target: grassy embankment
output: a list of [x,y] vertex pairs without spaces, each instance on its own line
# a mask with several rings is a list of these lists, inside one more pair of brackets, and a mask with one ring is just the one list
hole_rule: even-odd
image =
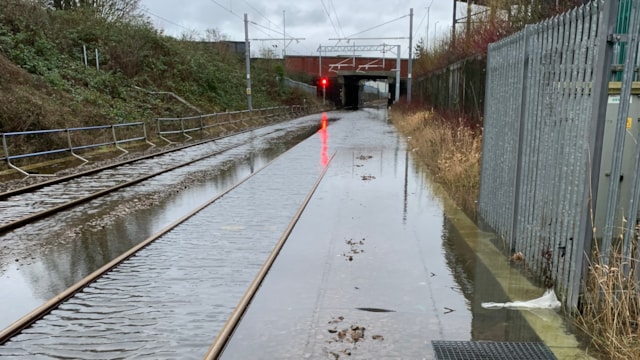
[[[394,110],[393,118],[396,125],[405,136],[411,136],[410,144],[435,178],[446,190],[461,208],[473,216],[477,212],[475,203],[478,195],[481,152],[481,132],[471,130],[458,119],[472,117],[477,114],[460,114],[445,118],[430,111],[410,111]],[[640,291],[636,273],[625,278],[620,270],[629,264],[621,259],[620,252],[614,250],[612,260],[608,266],[603,264],[597,256],[593,256],[593,261],[589,269],[588,284],[580,312],[574,315],[574,321],[590,340],[590,353],[596,353],[602,359],[640,359]],[[436,71],[450,63],[475,55],[486,55],[487,44],[514,32],[520,25],[541,20],[535,17],[518,19],[521,24],[504,22],[496,18],[477,23],[471,31],[457,33],[457,44],[467,45],[454,47],[449,39],[441,39],[430,52],[422,52],[416,61],[416,77]],[[569,0],[566,5],[571,5]]]
[[[242,54],[232,53],[227,47],[193,41],[193,35],[178,39],[162,35],[144,16],[132,14],[124,20],[115,21],[104,18],[91,9],[57,10],[46,9],[36,1],[22,0],[1,0],[0,5],[0,123],[0,132],[9,132],[113,124],[140,121],[148,122],[149,132],[153,132],[153,118],[197,115],[197,111],[169,96],[147,92],[173,92],[204,113],[208,113],[246,109],[244,58]],[[284,73],[278,60],[266,60],[252,64],[253,108],[302,103],[302,95],[284,88],[277,78]],[[88,67],[83,62],[83,44],[88,50]],[[99,72],[95,64],[95,48],[99,53]],[[216,32],[210,32],[216,41],[222,37]]]

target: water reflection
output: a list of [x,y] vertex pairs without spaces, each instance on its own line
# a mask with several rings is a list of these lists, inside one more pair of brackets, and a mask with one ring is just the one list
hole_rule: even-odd
[[329,162],[328,151],[328,140],[329,136],[328,131],[328,119],[326,113],[322,113],[321,126],[319,131],[319,135],[321,140],[321,164],[323,168],[327,166]]
[[[535,334],[527,322],[519,311],[494,311],[482,308],[481,302],[491,299],[506,299],[507,296],[493,274],[487,268],[477,257],[474,251],[446,215],[443,220],[442,233],[442,244],[447,264],[454,277],[460,291],[465,298],[472,313],[471,340],[478,341],[540,341],[539,337]],[[500,262],[503,259],[495,259]]]

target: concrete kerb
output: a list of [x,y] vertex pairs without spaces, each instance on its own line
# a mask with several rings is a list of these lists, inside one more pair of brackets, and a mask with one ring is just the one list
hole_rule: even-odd
[[[442,189],[437,189],[439,185],[435,184],[433,186],[442,202],[446,214],[450,215],[449,219],[467,245],[471,248],[476,255],[478,260],[489,270],[499,284],[506,295],[512,300],[528,300],[542,295],[544,289],[534,285],[517,269],[510,266],[509,261],[501,251],[490,241],[495,238],[494,234],[481,231],[471,219],[460,209],[454,203]],[[561,314],[553,310],[522,310],[502,309],[497,311],[519,311],[526,320],[531,328],[538,336],[551,350],[558,359],[595,359],[582,350],[576,336],[565,331],[565,320]]]

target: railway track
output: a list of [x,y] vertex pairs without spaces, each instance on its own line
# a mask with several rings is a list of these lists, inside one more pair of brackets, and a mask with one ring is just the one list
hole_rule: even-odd
[[239,139],[239,136],[250,131],[259,132],[259,136],[265,136],[286,130],[285,126],[273,130],[271,126],[266,126],[259,129],[249,129],[228,136],[206,140],[134,159],[36,184],[8,192],[0,193],[0,211],[3,215],[0,219],[0,233],[6,232],[72,207],[139,183],[165,173],[187,166],[246,144],[247,140]]
[[256,288],[288,235],[327,169],[309,158],[309,152],[316,153],[321,146],[317,135],[291,149],[266,165],[228,188],[188,214],[96,271],[38,308],[0,333],[0,355],[18,358],[46,357],[97,358],[123,358],[140,357],[163,358],[202,358],[215,336],[222,328],[237,303],[247,288]]

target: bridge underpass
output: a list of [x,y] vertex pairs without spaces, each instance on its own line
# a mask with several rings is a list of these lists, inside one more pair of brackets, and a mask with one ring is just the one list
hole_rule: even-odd
[[388,71],[358,72],[356,71],[338,71],[338,85],[340,88],[340,101],[343,107],[347,109],[357,109],[361,107],[365,99],[364,86],[367,81],[378,81],[383,80],[387,85],[385,93],[385,99],[387,91],[389,93],[392,99],[396,99],[395,94],[395,73]]
[[[325,94],[326,101],[334,103],[338,107],[342,107],[355,109],[359,107],[364,81],[371,80],[385,81],[389,85],[387,90],[391,93],[391,97],[395,102],[401,95],[406,94],[406,81],[408,77],[408,60],[399,58],[400,49],[398,45],[380,44],[382,45],[350,45],[322,46],[318,48],[319,56],[286,56],[285,61],[286,72],[290,74],[301,74],[310,79],[310,85],[318,85],[320,79],[325,78],[329,79]],[[355,52],[377,51],[381,53],[381,57],[362,57]],[[348,55],[327,56],[327,53],[340,53]],[[322,88],[318,86],[318,96],[323,97]],[[396,57],[388,57],[389,52]]]

